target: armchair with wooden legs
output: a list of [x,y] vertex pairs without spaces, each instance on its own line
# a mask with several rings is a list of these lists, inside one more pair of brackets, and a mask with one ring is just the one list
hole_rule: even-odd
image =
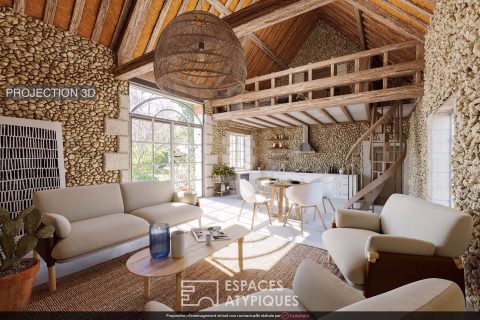
[[272,207],[271,200],[260,194],[256,194],[254,187],[250,182],[244,179],[240,179],[240,193],[243,199],[238,219],[239,220],[242,214],[245,203],[253,204],[253,209],[251,225],[251,229],[253,229],[254,223],[254,218],[255,220],[257,210],[260,206],[265,205],[267,210],[268,215],[270,224],[272,224],[271,215]]
[[357,287],[363,288],[364,296],[371,297],[419,280],[430,278],[441,278],[456,282],[464,292],[464,273],[460,257],[467,249],[472,237],[473,221],[471,216],[454,209],[406,195],[394,194],[388,199],[380,215],[364,211],[348,209],[336,209],[334,221],[335,227],[324,232],[322,237],[329,254],[348,282]]

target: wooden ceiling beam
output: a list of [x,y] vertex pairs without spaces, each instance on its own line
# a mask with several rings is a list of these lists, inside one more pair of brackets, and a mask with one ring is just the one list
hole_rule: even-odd
[[428,18],[429,19],[431,19],[433,15],[433,14],[426,9],[415,4],[408,0],[396,0],[398,1],[403,5],[422,14]]
[[[263,29],[267,27],[309,11],[314,10],[336,0],[261,0],[246,7],[223,18],[223,20],[231,26],[238,37],[253,33],[258,30]],[[142,73],[123,65],[130,60],[136,45],[145,21],[145,17],[148,13],[152,0],[143,0],[137,2],[133,13],[120,45],[118,52],[118,57],[119,65],[115,73],[117,79],[126,80],[136,77],[153,70],[153,60],[154,56],[146,54],[134,60],[137,60],[129,65],[135,65],[142,70]]]
[[221,17],[224,16],[231,14],[230,10],[221,2],[218,0],[205,0],[210,3],[213,8],[219,12]]
[[212,119],[216,121],[225,120],[229,120],[266,115],[279,114],[291,112],[314,110],[318,110],[341,105],[349,105],[398,100],[416,98],[423,96],[423,85],[411,85],[380,90],[357,93],[311,100],[302,101],[251,109],[212,114]]
[[306,111],[301,111],[301,113],[305,115],[307,117],[312,120],[316,123],[318,124],[322,124],[324,123],[320,121],[320,120],[313,116],[309,113]]
[[407,19],[412,21],[426,29],[428,29],[428,24],[426,23],[422,20],[414,15],[410,14],[410,13],[403,10],[392,3],[389,2],[385,0],[378,0],[379,2],[393,11]]
[[189,2],[189,0],[182,0],[182,3],[178,10],[177,15],[177,16],[185,12],[187,6]]
[[55,0],[47,0],[44,11],[43,21],[48,24],[53,24],[56,11],[57,3],[59,1]]
[[355,14],[357,27],[359,39],[361,45],[361,49],[364,50],[366,50],[365,34],[364,33],[363,23],[362,12],[357,7],[353,7],[354,13]]
[[288,67],[287,63],[284,61],[264,43],[254,34],[253,33],[250,37],[251,41],[268,56],[283,69],[287,69]]
[[[141,33],[146,21],[145,17],[148,15],[153,0],[142,0],[140,1],[136,1],[134,6],[133,11],[129,20],[121,41],[117,54],[117,59],[120,65],[121,64],[131,61],[133,53],[135,49],[137,43],[140,37]],[[149,70],[149,71],[153,71],[153,63],[149,69]],[[153,55],[151,58],[153,62]]]
[[273,115],[269,115],[269,117],[275,119],[275,120],[285,124],[285,125],[290,126],[297,126],[297,124],[286,121],[278,117]]
[[349,111],[347,107],[343,105],[340,107],[342,111],[347,118],[349,122],[355,122],[355,121]]
[[[250,130],[255,129],[260,129],[261,127],[257,126],[259,127],[249,124],[243,123],[237,120],[230,120],[232,121],[228,121],[234,124],[241,125],[249,128]],[[237,128],[234,129],[237,130]]]
[[197,4],[195,8],[195,10],[201,10],[202,7],[205,0],[198,0]]
[[408,37],[414,39],[423,43],[425,41],[423,32],[413,27],[405,21],[389,13],[375,4],[369,0],[345,0],[353,6],[383,23],[394,30],[396,30]]
[[[272,128],[271,126],[267,125],[265,125],[265,122],[260,122],[259,124],[258,120],[255,120],[255,118],[250,118],[246,119],[237,119],[253,125],[256,125],[263,128]],[[279,125],[274,125],[277,126]],[[235,120],[234,118],[233,120]]]
[[109,6],[110,6],[111,0],[102,0],[97,16],[92,34],[91,38],[90,40],[94,42],[98,42],[100,38],[103,28],[108,10]]
[[288,113],[283,113],[283,115],[289,118],[302,124],[303,125],[308,125],[306,126],[310,125],[306,122]]
[[320,112],[333,123],[337,124],[339,122],[332,116],[331,115],[331,114],[324,109],[319,109]]
[[[279,55],[284,55],[285,50],[287,54],[291,51],[296,51],[289,49],[299,40],[295,36],[304,30],[308,28],[308,23],[303,18],[299,16],[289,20],[282,23],[282,28],[287,30],[282,37],[278,37],[278,42],[271,44],[273,45],[277,44],[279,46],[274,47],[275,51]],[[269,60],[265,68],[265,66],[256,69],[259,71],[254,74],[256,75],[263,70],[267,70],[269,72],[273,71],[271,70],[279,71],[274,69],[275,65],[273,61]],[[290,57],[289,59],[285,60],[288,63],[294,57]],[[297,50],[300,48],[301,44],[297,46]],[[258,65],[262,66],[261,64]]]
[[[293,18],[293,19],[280,23],[275,29],[272,25],[266,29],[272,31],[265,37],[263,34],[260,38],[269,40],[269,38],[273,35],[274,38],[270,45],[274,45],[276,39],[282,38],[284,43],[288,42],[288,38],[284,38],[283,28],[290,30],[294,27],[296,22],[299,18]],[[265,55],[263,55],[257,59],[256,63],[252,63],[251,68],[252,72],[249,75],[250,77],[256,75],[261,70],[272,70],[272,68],[277,66],[276,62]],[[277,49],[276,51],[280,53],[281,50]]]
[[74,9],[72,15],[71,22],[70,20],[69,32],[76,35],[79,27],[83,12],[83,9],[85,4],[85,0],[76,0],[75,3]]
[[257,117],[252,117],[251,119],[255,121],[261,121],[269,125],[277,127],[288,127],[288,125],[275,123],[265,119]]
[[125,0],[123,4],[121,12],[113,35],[112,40],[110,44],[110,48],[115,52],[118,51],[119,41],[121,37],[122,34],[124,33],[125,29],[132,12],[131,8],[134,1],[135,0]]
[[162,28],[169,10],[172,3],[172,0],[166,0],[163,5],[156,23],[149,40],[147,46],[145,50],[147,53],[155,49],[156,44],[162,30]]
[[26,4],[26,0],[14,0],[13,5],[13,10],[18,13],[25,13]]
[[233,120],[230,120],[230,121],[238,123],[245,125],[247,125],[251,127],[253,127],[257,129],[265,129],[270,128],[272,127],[262,125],[246,119],[237,119]]
[[289,19],[309,11],[314,10],[322,6],[332,2],[335,0],[261,0],[235,13],[225,17],[225,21],[232,27],[237,36],[242,36],[256,31]]

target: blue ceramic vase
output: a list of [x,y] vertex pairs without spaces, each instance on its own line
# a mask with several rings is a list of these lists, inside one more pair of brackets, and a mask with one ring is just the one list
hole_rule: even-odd
[[156,223],[150,225],[149,234],[149,243],[150,253],[152,257],[158,259],[163,258],[168,256],[170,252],[170,238],[169,225],[164,223]]

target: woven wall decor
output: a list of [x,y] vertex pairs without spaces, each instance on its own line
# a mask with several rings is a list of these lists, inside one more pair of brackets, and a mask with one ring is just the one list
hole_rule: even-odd
[[245,59],[240,42],[229,25],[219,18],[206,12],[198,11],[192,11],[180,15],[172,20],[160,35],[155,51],[154,69],[157,86],[161,89],[173,94],[187,98],[208,100],[231,97],[243,93],[247,73]]

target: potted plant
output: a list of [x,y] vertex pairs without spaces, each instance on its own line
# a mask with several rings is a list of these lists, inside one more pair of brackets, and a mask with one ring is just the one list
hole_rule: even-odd
[[[31,295],[36,275],[39,269],[40,263],[39,259],[27,258],[23,257],[33,250],[37,243],[38,239],[52,237],[54,232],[53,226],[41,226],[42,216],[39,210],[32,207],[29,207],[13,219],[7,210],[0,208],[0,246],[1,250],[0,255],[0,311],[19,311],[24,309],[28,303]],[[23,229],[25,234],[20,236]]]
[[212,175],[213,177],[217,177],[219,178],[221,183],[215,185],[215,191],[221,191],[220,189],[222,185],[226,188],[229,184],[228,181],[224,181],[226,177],[235,175],[235,170],[233,167],[229,167],[224,164],[218,164],[213,167]]

